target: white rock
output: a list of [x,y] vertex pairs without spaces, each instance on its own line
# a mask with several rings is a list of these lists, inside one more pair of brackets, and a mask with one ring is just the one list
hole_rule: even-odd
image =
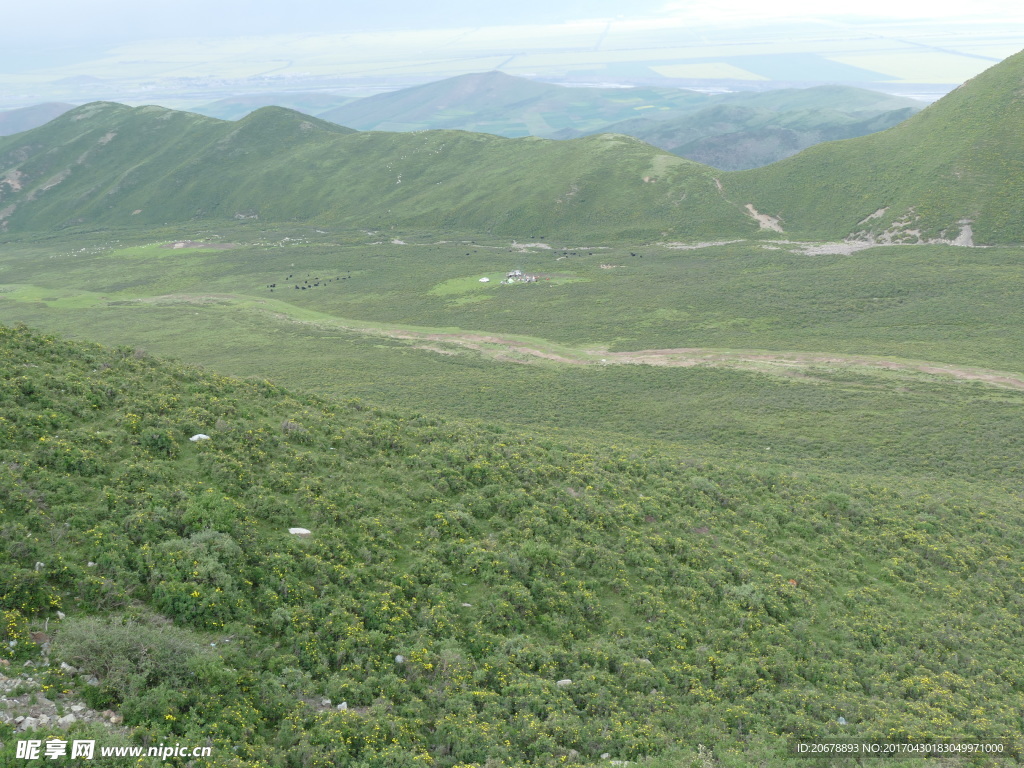
[[572,679],[562,679],[557,681],[556,685],[560,687],[564,687],[572,684]]
[[348,708],[347,702],[341,702],[341,703],[337,705],[336,709],[340,711],[346,711]]
[[212,439],[207,435],[201,433],[193,436],[188,439],[192,442],[197,442]]
[[45,567],[45,563],[37,561],[34,567],[35,571],[39,571],[43,569]]
[[395,658],[395,662],[398,663],[402,663],[405,661],[405,657],[401,655],[396,655]]
[[607,759],[611,757],[610,753],[605,752],[607,753],[602,753],[600,756],[601,759]]
[[289,533],[296,536],[303,538],[307,538],[311,536],[311,531],[307,529],[299,527],[293,527],[289,529]]

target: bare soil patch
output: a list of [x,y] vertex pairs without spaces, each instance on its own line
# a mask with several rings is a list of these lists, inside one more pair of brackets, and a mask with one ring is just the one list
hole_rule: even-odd
[[161,248],[174,249],[197,248],[224,249],[229,249],[237,247],[238,243],[210,243],[188,240],[181,240],[160,245]]

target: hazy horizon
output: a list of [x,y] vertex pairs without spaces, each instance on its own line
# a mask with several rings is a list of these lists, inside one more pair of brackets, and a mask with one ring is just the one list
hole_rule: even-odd
[[775,84],[847,83],[894,91],[917,84],[932,85],[937,93],[969,78],[1019,49],[1024,35],[1024,12],[1004,0],[982,0],[965,13],[961,5],[888,4],[875,0],[823,9],[804,0],[773,3],[640,2],[623,15],[621,4],[603,0],[524,1],[511,6],[483,7],[465,0],[452,0],[427,6],[395,1],[356,9],[320,1],[294,6],[224,0],[210,4],[192,0],[140,9],[124,0],[105,0],[84,6],[63,0],[45,0],[9,10],[6,17],[18,36],[0,50],[0,109],[56,100],[79,102],[102,99],[181,106],[244,93],[315,90],[365,95],[470,72],[494,70],[552,81],[670,86],[723,83],[725,87],[766,87]]

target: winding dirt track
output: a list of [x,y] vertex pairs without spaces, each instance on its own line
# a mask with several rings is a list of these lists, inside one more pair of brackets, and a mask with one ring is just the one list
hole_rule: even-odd
[[467,332],[442,333],[392,329],[347,327],[347,330],[405,340],[426,342],[415,347],[441,354],[453,354],[453,350],[439,347],[438,343],[473,350],[498,361],[526,364],[542,360],[571,365],[647,365],[673,367],[712,366],[795,373],[813,367],[866,368],[932,375],[970,381],[977,381],[1004,388],[1024,390],[1024,375],[978,368],[923,361],[895,360],[868,356],[796,352],[777,352],[758,350],[715,350],[703,348],[656,349],[621,352],[612,352],[604,348],[572,349],[552,345],[551,350],[523,340],[496,335]]

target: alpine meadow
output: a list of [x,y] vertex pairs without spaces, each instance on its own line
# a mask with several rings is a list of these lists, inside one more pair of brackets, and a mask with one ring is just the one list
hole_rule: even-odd
[[[86,740],[127,750],[102,766],[163,766],[144,750],[176,744],[209,748],[172,764],[224,768],[486,768],[555,767],[717,768],[861,765],[873,744],[889,766],[1009,766],[1024,761],[1024,51],[1007,58],[923,109],[855,89],[723,98],[651,88],[629,98],[487,74],[360,99],[295,98],[327,109],[323,117],[231,99],[208,107],[236,121],[154,106],[88,102],[0,143],[0,766],[81,764],[71,753],[26,760],[23,743]],[[706,125],[731,120],[743,140],[723,150]],[[640,96],[667,110],[660,120],[626,119]],[[484,83],[488,99],[455,101],[451,91]],[[633,133],[592,133],[599,117]],[[568,99],[563,123],[537,121]]]

